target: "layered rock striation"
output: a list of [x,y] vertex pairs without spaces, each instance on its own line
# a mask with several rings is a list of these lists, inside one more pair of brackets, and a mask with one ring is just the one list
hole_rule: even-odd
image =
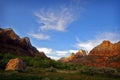
[[85,65],[91,66],[104,67],[109,67],[120,68],[120,42],[114,44],[107,40],[104,40],[101,44],[92,49],[89,54],[82,63]]

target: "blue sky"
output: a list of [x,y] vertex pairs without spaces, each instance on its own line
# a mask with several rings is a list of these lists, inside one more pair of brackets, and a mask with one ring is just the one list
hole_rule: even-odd
[[120,0],[0,0],[0,6],[1,4],[0,11],[0,27],[3,28],[9,28],[7,27],[13,28],[16,33],[21,37],[28,36],[30,39],[32,44],[40,51],[45,51],[46,55],[52,58],[57,59],[61,57],[68,56],[71,52],[75,52],[80,49],[84,49],[89,51],[104,40],[109,40],[114,43],[120,40],[120,35],[119,37],[120,31],[120,22],[119,24],[120,18]]

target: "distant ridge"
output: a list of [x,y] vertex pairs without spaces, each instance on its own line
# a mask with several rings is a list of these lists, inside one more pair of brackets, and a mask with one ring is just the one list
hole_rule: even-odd
[[67,62],[74,63],[79,63],[81,61],[78,61],[89,53],[85,50],[81,50],[83,49],[79,50],[77,51],[79,52],[73,53],[72,52],[70,56],[59,59],[58,61],[62,62],[66,62],[65,63]]
[[72,53],[70,56],[62,58],[59,60],[58,61],[62,62],[66,62],[64,63],[69,62],[75,64],[81,64],[86,66],[90,66],[103,67],[107,67],[120,68],[120,41],[114,44],[107,40],[104,40],[101,44],[95,47],[90,51],[88,55],[84,55],[83,57],[83,53],[85,53],[84,49],[81,53],[81,50],[79,50],[76,54]]

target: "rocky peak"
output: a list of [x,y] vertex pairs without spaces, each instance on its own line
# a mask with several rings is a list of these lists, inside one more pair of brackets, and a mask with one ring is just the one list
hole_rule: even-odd
[[66,57],[60,59],[59,61],[64,62],[72,62],[82,58],[87,55],[87,51],[85,50],[81,50],[83,49],[79,50],[77,50],[79,51],[75,53],[71,53],[70,56]]
[[0,53],[8,53],[21,56],[36,56],[34,55],[38,54],[43,57],[46,57],[47,58],[43,52],[39,52],[34,46],[32,46],[30,41],[28,37],[21,38],[13,31],[14,30],[10,28],[4,29],[0,28]]
[[24,37],[20,39],[19,39],[21,43],[23,43],[27,45],[27,46],[31,46],[31,43],[29,38],[28,37]]
[[113,44],[109,41],[103,41],[101,44],[92,49],[87,57],[89,58],[85,61],[88,61],[86,63],[84,62],[85,65],[93,66],[102,67],[100,66],[114,67],[119,67],[120,69],[120,61],[119,63],[120,57],[119,58],[120,52],[120,42]]
[[75,56],[75,53],[71,53],[70,55],[71,57]]
[[[90,51],[89,55],[95,55],[108,56],[112,56],[117,54],[118,53],[119,53],[117,49],[118,49],[118,46],[117,48],[116,44],[113,44],[109,41],[104,40],[101,44],[97,46]],[[120,46],[119,48],[120,49]]]
[[68,61],[72,59],[75,55],[75,53],[71,53],[70,56],[66,57],[67,62]]
[[79,50],[76,54],[77,55],[85,56],[89,53],[85,50],[81,50],[83,49]]
[[14,29],[8,28],[6,29],[4,29],[4,31],[8,37],[9,36],[11,39],[15,40],[19,38],[19,36],[12,30]]
[[104,40],[100,45],[105,46],[109,46],[113,44],[108,40]]

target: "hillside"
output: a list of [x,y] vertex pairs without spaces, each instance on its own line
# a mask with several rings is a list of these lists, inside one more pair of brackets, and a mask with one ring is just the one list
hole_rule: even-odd
[[42,57],[46,57],[47,56],[43,53],[45,52],[40,52],[33,46],[32,45],[28,37],[21,38],[10,28],[8,28],[4,29],[0,28],[0,54],[3,54],[8,53],[20,56],[35,56],[36,54],[42,56]]

